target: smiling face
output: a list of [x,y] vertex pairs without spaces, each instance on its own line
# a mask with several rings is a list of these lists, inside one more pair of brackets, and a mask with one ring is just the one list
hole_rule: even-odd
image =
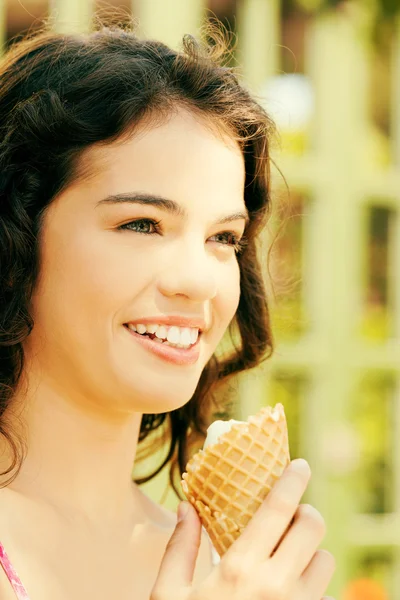
[[188,401],[194,392],[202,371],[216,348],[237,309],[240,291],[240,276],[235,247],[245,228],[244,180],[245,176],[243,156],[235,142],[213,131],[207,123],[182,110],[173,115],[160,126],[143,128],[127,141],[87,149],[84,159],[95,175],[71,185],[51,204],[45,217],[41,241],[41,275],[32,300],[32,312],[35,324],[26,344],[27,366],[33,356],[39,361],[41,377],[69,399],[110,412],[133,412],[157,413],[176,409]]

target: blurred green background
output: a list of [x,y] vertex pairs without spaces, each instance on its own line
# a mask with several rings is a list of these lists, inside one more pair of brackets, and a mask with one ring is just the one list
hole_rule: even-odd
[[[103,20],[126,22],[133,16],[139,19],[140,32],[178,47],[183,33],[196,33],[205,19],[220,20],[233,35],[231,64],[240,67],[243,81],[277,121],[280,135],[273,148],[274,211],[264,238],[265,275],[270,297],[276,344],[274,357],[250,373],[237,378],[232,388],[233,417],[245,419],[263,405],[283,402],[288,419],[292,457],[304,456],[314,470],[306,500],[316,506],[325,516],[329,531],[324,545],[336,555],[338,569],[329,591],[338,600],[398,600],[400,596],[400,394],[400,0],[115,0],[106,2],[78,0],[0,0],[0,34],[6,47],[23,32],[35,29],[50,13],[58,30],[86,30],[94,13],[100,14]],[[167,485],[167,469],[142,488],[153,498],[174,510],[178,501]],[[268,268],[267,252],[274,241]]]

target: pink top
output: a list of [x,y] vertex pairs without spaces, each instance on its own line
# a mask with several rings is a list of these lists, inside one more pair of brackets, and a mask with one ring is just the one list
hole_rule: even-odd
[[0,541],[0,564],[3,568],[10,582],[11,586],[15,593],[18,600],[29,600],[29,597],[23,585],[10,561],[8,556],[3,546]]

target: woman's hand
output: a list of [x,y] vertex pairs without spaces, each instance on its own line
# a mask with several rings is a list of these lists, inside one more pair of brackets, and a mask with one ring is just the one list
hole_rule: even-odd
[[311,475],[307,461],[298,458],[290,464],[249,523],[240,537],[235,541],[209,576],[198,586],[192,586],[193,576],[201,538],[201,523],[194,508],[188,503],[184,504],[188,509],[186,516],[178,523],[166,549],[150,600],[329,600],[322,597],[335,571],[335,562],[331,553],[317,549],[325,534],[325,523],[319,512],[309,505],[299,505]]

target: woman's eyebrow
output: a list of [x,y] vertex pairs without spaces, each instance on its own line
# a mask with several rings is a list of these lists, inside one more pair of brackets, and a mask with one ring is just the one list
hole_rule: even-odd
[[[170,199],[165,198],[161,196],[144,193],[133,193],[129,192],[106,196],[107,197],[97,202],[96,207],[105,204],[109,205],[125,203],[138,204],[157,207],[173,215],[185,218],[187,217],[186,211],[176,202]],[[215,222],[215,224],[222,224],[237,220],[244,219],[248,224],[249,216],[246,209],[218,218]]]

